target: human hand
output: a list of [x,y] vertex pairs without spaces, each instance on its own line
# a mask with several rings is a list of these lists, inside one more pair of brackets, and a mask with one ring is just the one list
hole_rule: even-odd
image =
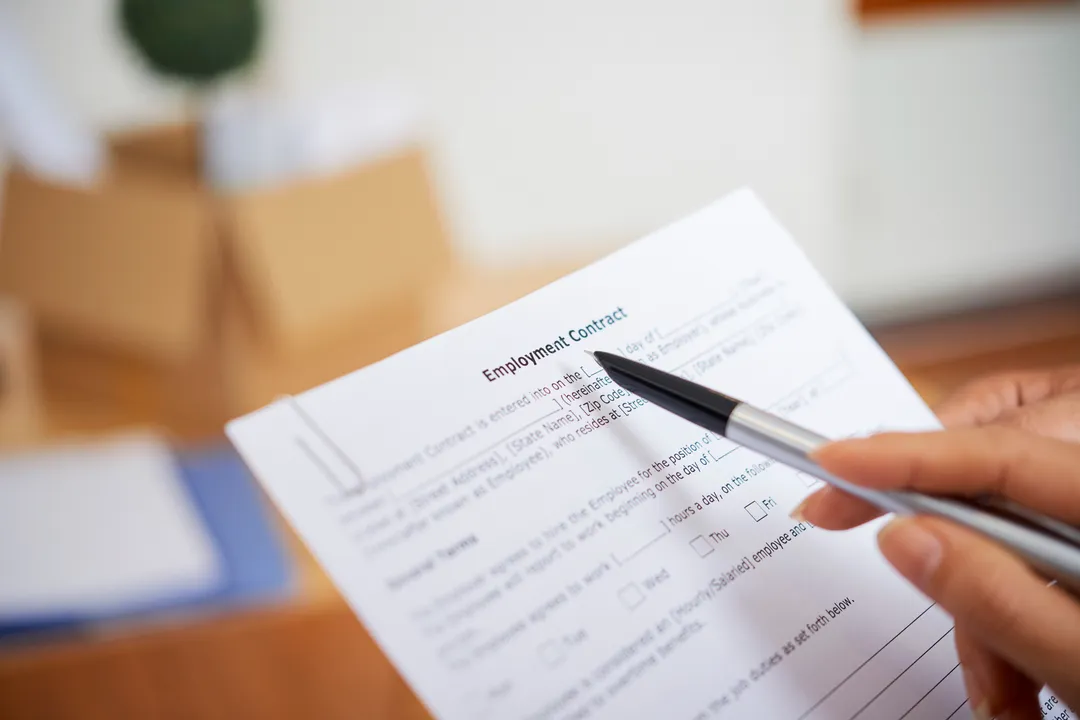
[[982,426],[991,424],[1010,425],[1043,435],[1080,443],[1080,364],[1052,369],[1006,372],[978,379],[962,387],[936,409],[939,418],[946,427]]
[[[882,554],[902,575],[954,617],[956,642],[971,703],[980,717],[1041,718],[1037,696],[1040,687],[1048,684],[1063,702],[1074,709],[1080,707],[1080,601],[1047,582],[1009,551],[980,535],[938,518],[894,518],[877,537]],[[955,429],[930,433],[894,433],[832,443],[814,452],[814,458],[826,471],[863,486],[881,489],[907,489],[933,494],[1002,496],[1075,525],[1080,525],[1080,446],[1005,427]],[[838,530],[853,528],[882,514],[875,507],[828,486],[808,497],[793,514],[823,529]]]

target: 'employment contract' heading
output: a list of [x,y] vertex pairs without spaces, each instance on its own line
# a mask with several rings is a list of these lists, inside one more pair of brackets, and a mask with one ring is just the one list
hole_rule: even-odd
[[519,370],[532,365],[536,365],[539,360],[569,347],[570,341],[579,342],[627,318],[627,313],[622,307],[618,307],[613,311],[581,327],[572,329],[565,334],[548,343],[519,356],[512,357],[504,364],[481,371],[485,378],[490,382],[509,375],[514,375]]

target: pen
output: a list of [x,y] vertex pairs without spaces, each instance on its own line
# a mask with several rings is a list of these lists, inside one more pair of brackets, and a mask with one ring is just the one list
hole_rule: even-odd
[[1032,567],[1075,593],[1080,591],[1080,529],[1016,504],[1004,498],[972,499],[930,495],[909,491],[881,491],[859,486],[829,473],[812,460],[809,454],[831,440],[773,414],[678,376],[612,353],[589,352],[592,357],[616,384],[667,411],[785,465],[806,473],[865,501],[886,512],[902,515],[922,514],[945,518],[990,538],[1021,556]]

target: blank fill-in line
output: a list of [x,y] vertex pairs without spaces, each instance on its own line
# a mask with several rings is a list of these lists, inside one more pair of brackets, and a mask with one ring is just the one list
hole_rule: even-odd
[[594,372],[590,373],[584,366],[578,366],[586,376],[591,378],[604,373],[603,369],[598,369]]
[[955,631],[951,628],[940,637],[929,647],[925,650],[906,667],[891,681],[887,684],[863,706],[854,714],[848,720],[854,720],[868,708],[883,694],[938,644]]
[[910,709],[897,719],[902,720],[905,718],[939,686],[959,668],[960,664],[958,663],[952,667],[952,669],[928,690],[924,694]]
[[451,467],[412,487],[401,495],[396,497],[405,497],[422,488],[438,480],[468,464],[477,458],[491,452],[526,429],[556,414],[562,414],[564,409],[559,401],[555,400],[558,406],[557,410],[550,412],[531,422],[518,428],[501,439],[469,456]]
[[969,700],[965,699],[945,720],[951,720],[963,709],[969,704]]
[[672,329],[666,332],[661,332],[657,328],[657,335],[662,339],[669,337],[679,332],[683,329],[691,325],[699,323],[703,318],[709,315],[714,314],[722,308],[730,304],[741,296],[742,291],[736,291],[730,295],[727,299],[713,306],[696,316],[686,321]]
[[652,545],[657,542],[671,532],[665,521],[659,521],[663,528],[663,531],[655,537],[646,542],[620,561],[617,557],[616,560],[622,563],[628,562]]
[[734,338],[744,334],[756,327],[762,324],[765,320],[778,314],[779,310],[762,314],[752,322],[744,326],[739,330],[728,334],[716,342],[707,347],[687,360],[675,367],[671,372],[677,372],[690,365],[701,357]]
[[839,357],[835,361],[800,385],[783,396],[778,400],[765,408],[772,412],[790,398],[796,395],[801,395],[807,388],[812,386],[821,378],[827,375],[838,367],[848,365],[847,357]]
[[707,451],[710,456],[714,462],[718,462],[723,459],[742,448],[741,446],[735,446],[728,450],[718,457],[713,454],[711,450]]
[[931,603],[911,621],[880,648],[859,665],[800,716],[797,720],[803,720],[815,710],[884,650],[920,619],[936,605]]

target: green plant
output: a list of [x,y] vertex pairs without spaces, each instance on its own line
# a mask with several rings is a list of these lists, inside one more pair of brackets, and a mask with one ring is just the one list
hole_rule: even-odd
[[258,49],[262,26],[262,16],[258,0],[120,0],[120,18],[123,31],[149,65],[159,74],[198,85],[207,85],[252,63]]

